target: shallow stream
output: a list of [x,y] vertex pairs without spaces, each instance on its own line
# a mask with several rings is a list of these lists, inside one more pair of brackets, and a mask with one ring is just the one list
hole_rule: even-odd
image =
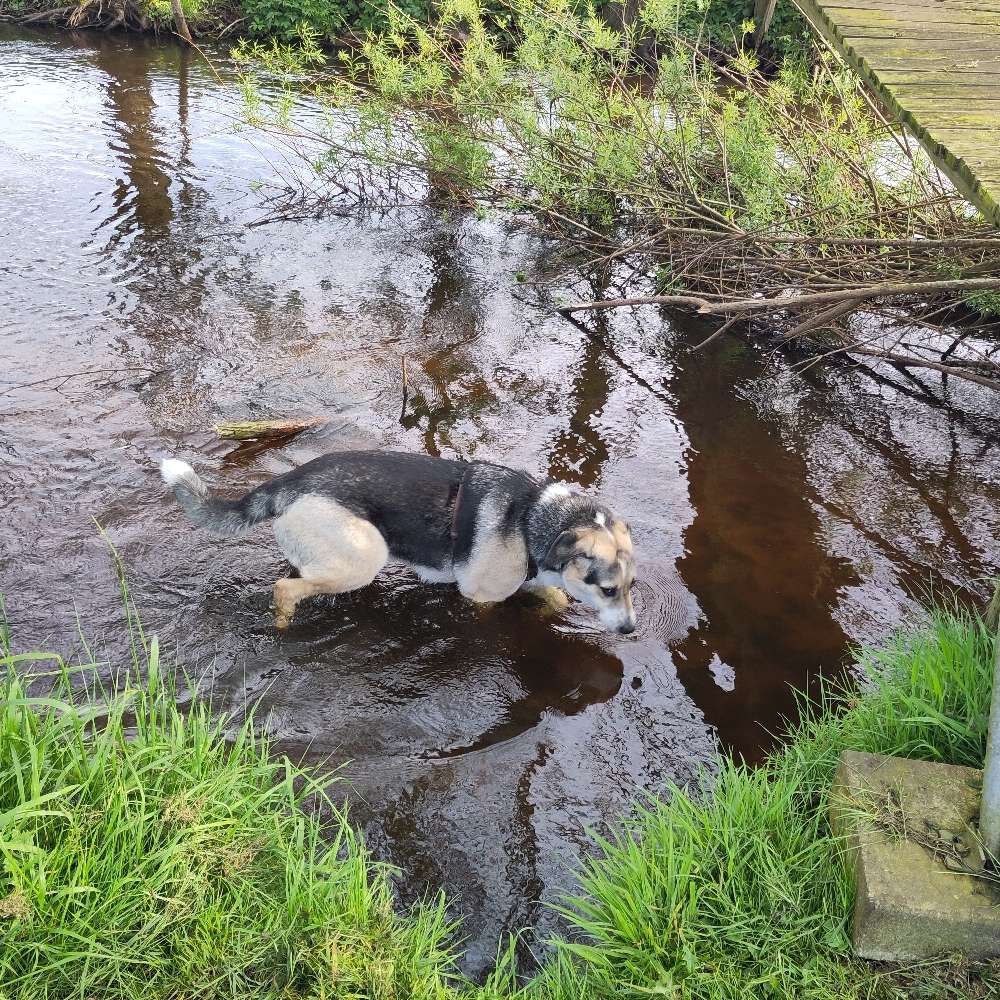
[[[225,60],[220,84],[198,58],[171,45],[101,35],[0,28],[0,586],[19,647],[79,648],[78,631],[108,656],[126,655],[115,572],[94,518],[121,552],[143,621],[228,712],[257,701],[284,750],[343,763],[341,789],[374,854],[399,866],[403,903],[444,887],[468,937],[467,971],[481,972],[505,929],[531,928],[539,941],[558,926],[549,904],[570,887],[590,829],[606,830],[643,791],[691,778],[722,746],[756,760],[795,709],[795,692],[843,669],[848,643],[877,639],[915,606],[910,594],[928,585],[957,587],[981,598],[1000,565],[1000,419],[995,400],[976,388],[949,387],[955,407],[942,406],[940,385],[887,370],[791,369],[788,361],[729,339],[698,355],[687,350],[706,330],[653,311],[599,315],[583,330],[538,304],[534,282],[576,296],[586,288],[547,246],[502,220],[480,221],[419,208],[382,220],[310,219],[247,227],[267,214],[257,183],[298,168],[258,134],[236,130],[240,93]],[[217,489],[237,493],[329,449],[377,446],[504,462],[598,493],[632,523],[640,566],[636,636],[603,636],[582,609],[552,618],[527,599],[484,610],[396,569],[355,595],[306,604],[286,635],[274,632],[268,611],[270,584],[284,571],[269,531],[236,541],[216,541],[190,528],[160,482],[155,465],[166,453],[190,460]],[[318,415],[331,421],[282,448],[239,447],[216,440],[218,420]],[[413,392],[401,417],[401,359],[406,354]]]

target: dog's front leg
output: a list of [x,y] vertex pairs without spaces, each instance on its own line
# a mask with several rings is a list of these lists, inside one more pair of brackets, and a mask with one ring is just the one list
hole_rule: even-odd
[[558,586],[530,581],[526,581],[521,589],[528,591],[537,597],[541,602],[545,611],[556,615],[566,610],[570,605],[569,597],[563,589]]

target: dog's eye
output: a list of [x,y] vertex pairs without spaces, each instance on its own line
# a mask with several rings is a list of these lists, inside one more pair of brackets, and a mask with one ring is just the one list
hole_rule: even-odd
[[618,592],[618,588],[616,585],[611,587],[602,587],[600,588],[603,594],[608,597],[612,598],[616,596]]

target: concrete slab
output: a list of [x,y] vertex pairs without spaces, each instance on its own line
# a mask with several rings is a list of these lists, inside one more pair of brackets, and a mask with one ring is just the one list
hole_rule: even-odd
[[848,751],[842,755],[831,794],[830,815],[833,832],[846,837],[856,874],[857,890],[852,936],[855,953],[864,958],[889,961],[910,961],[958,951],[976,959],[1000,956],[1000,883],[984,878],[983,857],[974,833],[982,785],[982,772],[975,769]]

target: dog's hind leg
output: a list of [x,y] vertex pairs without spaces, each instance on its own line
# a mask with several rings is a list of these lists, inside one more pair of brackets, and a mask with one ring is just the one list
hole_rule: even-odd
[[275,628],[284,629],[289,626],[296,607],[301,600],[316,593],[311,584],[300,578],[282,578],[275,582],[273,590],[273,603]]
[[286,578],[278,580],[274,587],[275,626],[280,629],[288,626],[299,602],[308,597],[322,593],[338,594],[358,589],[371,583],[388,560],[388,546],[376,526],[331,500],[310,495],[296,501],[273,525],[280,548],[302,575],[299,579]]

